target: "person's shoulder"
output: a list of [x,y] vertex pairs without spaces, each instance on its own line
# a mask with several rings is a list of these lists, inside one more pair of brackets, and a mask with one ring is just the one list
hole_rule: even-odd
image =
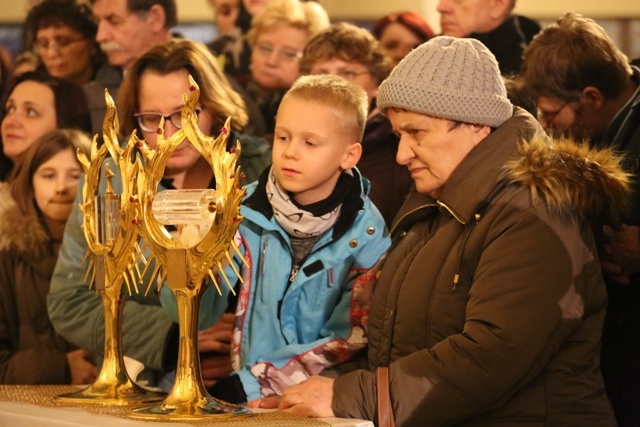
[[384,218],[380,212],[371,199],[367,196],[364,200],[362,209],[360,210],[364,213],[362,214],[363,222],[368,222],[377,227],[386,227],[386,224]]
[[[106,61],[97,69],[94,79],[87,83],[85,87],[100,86],[118,86],[122,83],[123,79],[122,71],[118,68],[113,66]],[[104,87],[101,89],[104,90]]]
[[514,19],[518,22],[520,28],[525,38],[527,45],[533,38],[542,28],[539,22],[531,18],[521,15],[514,15]]
[[631,184],[630,177],[622,168],[622,158],[610,148],[592,147],[569,138],[549,138],[546,134],[538,133],[521,144],[518,156],[504,166],[504,180],[527,191],[531,204],[543,205],[550,218],[579,221],[585,220],[609,223],[616,223],[625,212]]

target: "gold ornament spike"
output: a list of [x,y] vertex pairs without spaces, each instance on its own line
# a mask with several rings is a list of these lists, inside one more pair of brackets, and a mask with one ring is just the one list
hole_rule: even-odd
[[[242,218],[240,214],[240,204],[246,192],[240,183],[241,173],[236,167],[240,152],[238,144],[228,152],[227,145],[230,128],[228,118],[218,138],[208,137],[199,130],[195,111],[199,96],[199,88],[190,75],[189,79],[191,93],[184,97],[184,106],[181,115],[182,128],[169,138],[165,138],[160,124],[156,151],[145,145],[140,149],[144,164],[143,172],[137,175],[138,194],[140,200],[141,216],[138,227],[146,243],[151,249],[157,263],[162,265],[169,287],[176,297],[178,312],[180,337],[176,375],[171,392],[160,405],[132,410],[130,415],[137,418],[156,420],[195,420],[212,417],[225,417],[249,415],[248,409],[212,398],[206,390],[202,381],[198,349],[197,330],[201,297],[205,290],[205,280],[208,275],[218,287],[213,271],[223,260],[228,258],[228,250]],[[188,247],[171,236],[163,225],[154,216],[152,207],[159,183],[164,174],[165,165],[172,153],[186,138],[210,164],[216,180],[215,201],[209,204],[208,209],[212,215],[211,226],[202,239],[193,246]]]
[[[133,184],[137,175],[139,166],[131,161],[134,146],[131,140],[123,151],[117,141],[118,123],[115,104],[105,89],[107,112],[103,126],[104,144],[99,148],[97,134],[93,140],[89,157],[79,150],[77,155],[85,173],[85,179],[82,192],[83,231],[87,240],[91,281],[102,299],[105,321],[105,338],[104,359],[97,379],[88,387],[77,392],[63,394],[57,397],[59,401],[83,404],[122,405],[138,404],[162,400],[167,394],[147,390],[135,384],[126,371],[122,349],[122,321],[125,298],[122,288],[124,282],[131,293],[129,281],[137,282],[135,263],[139,237],[136,227],[130,223],[136,218],[138,210],[135,200],[137,187]],[[116,195],[112,181],[113,173],[109,162],[105,162],[107,151],[117,166],[122,178],[122,194]],[[105,194],[100,195],[100,177],[103,170],[106,180]]]

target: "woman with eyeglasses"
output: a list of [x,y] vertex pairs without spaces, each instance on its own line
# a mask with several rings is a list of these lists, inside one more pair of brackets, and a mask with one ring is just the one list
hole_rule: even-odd
[[93,19],[90,7],[85,3],[79,3],[74,0],[45,0],[30,8],[25,23],[25,29],[27,40],[27,44],[40,58],[43,68],[50,75],[68,80],[82,86],[92,80],[96,71],[104,61],[104,56],[101,52],[95,40],[97,26]]
[[[123,137],[127,137],[135,130],[154,148],[160,119],[164,116],[164,133],[167,138],[181,128],[180,113],[183,106],[183,94],[190,94],[188,76],[192,76],[200,88],[198,123],[201,130],[208,135],[217,136],[227,117],[231,117],[232,131],[229,140],[233,146],[238,138],[243,146],[239,164],[246,176],[245,184],[254,181],[270,162],[270,150],[265,140],[241,135],[247,124],[248,118],[244,101],[233,89],[206,47],[200,43],[184,39],[179,39],[154,47],[137,61],[128,73],[120,89],[118,103]],[[167,165],[165,178],[172,178],[175,188],[206,188],[213,177],[211,168],[190,143],[186,140],[173,154]]]
[[334,24],[310,39],[305,48],[300,63],[300,69],[303,74],[332,74],[337,75],[363,88],[369,97],[369,111],[362,141],[362,156],[356,165],[363,176],[371,182],[371,189],[369,196],[381,213],[390,229],[393,219],[403,203],[413,182],[409,171],[404,167],[397,164],[395,160],[399,139],[393,132],[390,122],[375,105],[379,85],[389,74],[393,66],[391,59],[386,55],[380,44],[367,30],[345,22]]
[[5,180],[18,157],[39,137],[45,133],[54,129],[71,128],[80,130],[87,133],[91,132],[91,118],[85,95],[82,88],[68,81],[36,71],[37,72],[27,72],[18,77],[13,86],[9,88],[4,105],[0,106],[0,146],[2,150],[0,154],[0,180]]
[[[163,130],[165,137],[172,137],[181,127],[179,116],[184,104],[183,95],[190,93],[189,74],[200,87],[198,122],[199,130],[208,135],[217,136],[227,117],[231,117],[230,147],[240,140],[241,150],[239,165],[246,176],[244,184],[257,179],[259,175],[271,162],[271,149],[266,141],[240,134],[247,122],[246,107],[240,96],[232,89],[213,56],[203,44],[185,39],[178,39],[154,47],[136,61],[128,72],[119,91],[118,108],[122,138],[128,138],[134,130],[153,148],[157,147],[157,131],[164,116]],[[81,227],[82,217],[77,201],[65,232],[61,253],[53,275],[48,302],[49,312],[56,329],[77,345],[99,353],[103,351],[104,335],[94,331],[104,331],[100,297],[83,282],[86,266],[82,262],[87,246]],[[147,369],[143,374],[151,383],[170,390],[171,371],[176,367],[178,342],[177,327],[164,313],[156,293],[150,292],[145,295],[133,295],[125,304],[122,329],[125,355],[140,361]],[[168,160],[159,191],[165,189],[186,189],[215,188],[215,180],[210,166],[186,138]],[[228,343],[231,336],[231,313],[211,329],[201,333],[200,342],[202,375],[206,385],[212,385],[218,377],[225,376],[231,372]],[[112,182],[117,189],[119,178],[116,174]]]
[[299,61],[307,41],[316,34],[329,26],[329,18],[322,6],[315,2],[303,2],[299,0],[274,0],[253,18],[251,28],[248,33],[248,39],[251,49],[250,69],[251,77],[245,88],[246,92],[245,99],[253,113],[256,107],[260,114],[251,114],[251,132],[269,139],[275,125],[275,115],[283,95],[300,75],[299,68]]

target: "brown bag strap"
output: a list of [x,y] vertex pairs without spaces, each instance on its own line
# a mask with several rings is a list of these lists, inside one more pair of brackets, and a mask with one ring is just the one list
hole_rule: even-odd
[[389,371],[388,367],[378,367],[376,371],[378,398],[378,427],[395,427],[393,413],[389,391]]

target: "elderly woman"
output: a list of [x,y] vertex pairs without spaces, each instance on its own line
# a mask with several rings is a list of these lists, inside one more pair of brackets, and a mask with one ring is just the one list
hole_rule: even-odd
[[325,10],[318,3],[295,0],[274,0],[253,18],[251,28],[248,34],[248,40],[251,47],[251,58],[250,62],[251,80],[247,83],[245,99],[249,105],[251,118],[251,132],[257,136],[272,135],[275,123],[275,115],[283,95],[300,75],[299,62],[307,41],[320,31],[329,26],[329,20]]
[[307,44],[300,62],[300,71],[305,74],[332,74],[340,76],[364,89],[368,95],[369,105],[369,112],[362,142],[362,156],[357,165],[362,175],[372,183],[370,197],[385,219],[386,224],[390,228],[393,220],[409,191],[412,181],[408,170],[395,162],[395,154],[397,150],[399,139],[393,132],[389,121],[376,106],[376,99],[379,85],[390,73],[393,65],[376,39],[366,30],[349,23],[343,22],[333,25],[314,36]]
[[410,169],[417,191],[410,194],[391,232],[394,243],[379,273],[371,302],[368,357],[351,366],[343,366],[338,378],[315,377],[287,389],[284,398],[266,398],[251,405],[278,406],[291,412],[315,415],[366,418],[386,427],[393,416],[397,426],[445,426],[458,425],[615,426],[615,420],[605,393],[599,366],[600,337],[607,299],[589,218],[616,217],[628,194],[629,182],[612,151],[599,152],[569,141],[551,142],[537,132],[541,129],[532,116],[509,103],[496,60],[486,47],[476,40],[438,36],[410,53],[380,86],[378,103],[401,138],[396,160]]

